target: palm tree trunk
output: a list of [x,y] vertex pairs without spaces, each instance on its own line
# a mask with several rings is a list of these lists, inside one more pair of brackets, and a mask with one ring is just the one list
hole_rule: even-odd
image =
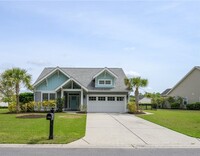
[[138,87],[136,87],[135,92],[135,96],[136,108],[138,112],[139,109],[139,91]]
[[18,114],[19,110],[19,84],[17,82],[16,86],[15,90],[16,88],[16,111]]

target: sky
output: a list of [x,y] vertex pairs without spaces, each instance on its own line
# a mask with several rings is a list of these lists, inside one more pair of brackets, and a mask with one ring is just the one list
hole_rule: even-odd
[[168,88],[172,87],[195,66],[200,66],[200,1],[184,0],[137,0],[121,1],[117,0],[99,1],[76,1],[49,1],[45,0],[41,1],[0,1],[0,73],[7,69],[14,67],[19,67],[27,70],[32,76],[32,84],[34,82],[45,67],[112,67],[123,68],[124,72],[129,76],[140,76],[148,79],[149,83],[148,87],[144,88],[143,91],[154,92],[161,92]]

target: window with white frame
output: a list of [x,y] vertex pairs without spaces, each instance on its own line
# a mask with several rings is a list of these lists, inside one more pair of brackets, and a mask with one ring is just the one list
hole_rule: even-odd
[[117,97],[117,101],[124,101],[124,97]]
[[92,96],[90,96],[89,99],[89,101],[96,101],[96,97]]
[[55,100],[56,98],[56,97],[55,93],[42,93],[42,101]]
[[111,79],[107,79],[103,80],[105,79],[100,79],[98,82],[99,85],[112,85],[112,80]]
[[111,80],[105,80],[105,84],[107,85],[111,85]]
[[106,84],[105,83],[105,81],[103,80],[99,80],[99,84],[102,85]]
[[55,97],[55,93],[50,93],[49,101],[50,100],[55,100],[56,98]]
[[115,97],[107,97],[107,101],[115,101]]
[[98,97],[98,101],[105,101],[105,97]]

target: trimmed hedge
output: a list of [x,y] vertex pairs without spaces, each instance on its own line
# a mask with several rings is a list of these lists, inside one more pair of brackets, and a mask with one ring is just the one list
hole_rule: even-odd
[[24,104],[29,103],[29,102],[34,101],[34,94],[29,92],[24,92],[26,93],[20,93],[19,96],[19,102]]
[[174,102],[175,103],[171,103],[171,109],[180,109],[180,103]]
[[197,103],[194,103],[186,105],[186,108],[189,110],[200,110],[200,102],[195,102]]

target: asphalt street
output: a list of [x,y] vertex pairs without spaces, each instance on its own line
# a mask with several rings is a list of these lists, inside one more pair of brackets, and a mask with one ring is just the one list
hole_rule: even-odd
[[101,148],[95,149],[83,149],[63,148],[2,148],[1,146],[0,151],[0,156],[49,156],[98,156],[170,156],[199,156],[200,154],[200,147],[199,149],[195,148],[193,149],[183,148],[173,149],[175,148],[167,149],[163,149],[157,148],[159,149],[152,148],[146,149],[148,148],[132,149],[118,149],[114,148],[110,149],[99,149]]

